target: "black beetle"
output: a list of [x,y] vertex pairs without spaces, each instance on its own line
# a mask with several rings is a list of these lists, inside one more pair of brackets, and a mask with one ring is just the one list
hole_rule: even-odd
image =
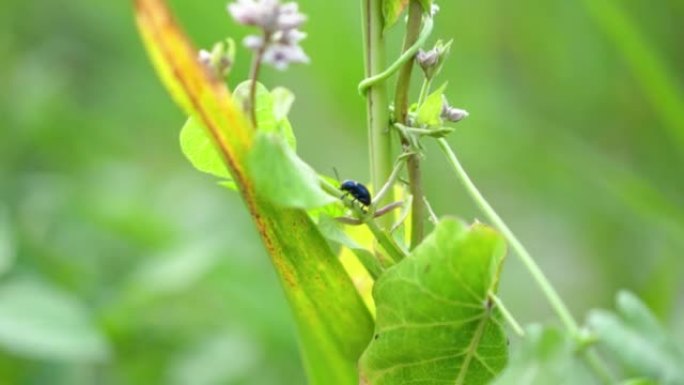
[[371,195],[367,188],[362,184],[352,180],[346,180],[342,182],[339,188],[352,196],[356,200],[363,204],[365,206],[369,206],[371,203]]

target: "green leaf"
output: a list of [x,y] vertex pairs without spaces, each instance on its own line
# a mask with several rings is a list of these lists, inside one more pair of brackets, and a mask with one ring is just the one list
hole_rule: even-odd
[[[287,117],[295,98],[294,94],[289,90],[283,87],[276,87],[270,93],[264,85],[257,82],[256,91],[256,113],[257,125],[260,132],[273,132],[281,134],[292,148],[296,150],[296,141],[292,127]],[[233,96],[237,104],[243,105],[249,94],[250,90],[251,81],[244,81],[237,86]]]
[[180,137],[180,144],[182,152],[195,168],[200,171],[219,177],[228,181],[232,181],[232,177],[224,162],[216,148],[212,140],[208,135],[206,129],[195,118],[189,117],[181,130]]
[[103,362],[108,359],[110,350],[106,340],[90,320],[87,309],[74,298],[68,294],[29,279],[16,279],[0,285],[0,347],[14,354],[31,358],[86,362]]
[[456,220],[447,218],[441,221],[431,235],[418,246],[411,255],[385,272],[375,284],[373,295],[377,308],[377,317],[374,338],[360,359],[361,383],[371,385],[416,384],[486,384],[502,370],[507,360],[507,340],[501,325],[501,315],[488,301],[488,293],[495,291],[505,252],[505,244],[500,235],[484,225],[465,226]]
[[[277,130],[277,123],[275,118],[273,100],[269,91],[263,84],[257,82],[255,91],[256,91],[255,101],[256,107],[256,114],[257,126],[260,131],[267,132],[272,132]],[[233,97],[237,105],[243,106],[246,100],[248,99],[251,87],[251,81],[249,80],[240,83],[233,91]]]
[[282,207],[311,208],[323,206],[329,203],[335,202],[335,198],[328,195],[321,189],[317,175],[313,169],[296,155],[280,135],[259,132],[256,137],[254,145],[248,157],[248,168],[256,189],[260,195],[277,205]]
[[273,112],[277,127],[277,131],[284,136],[288,144],[296,151],[296,139],[291,125],[287,117],[288,114],[295,100],[294,94],[286,88],[282,87],[276,87],[271,91],[271,95],[273,102]]
[[443,94],[446,88],[447,83],[444,84],[428,96],[423,103],[418,109],[416,119],[417,125],[423,127],[438,127],[442,126],[442,120],[441,115],[443,104]]
[[286,119],[293,104],[295,100],[295,96],[289,89],[282,87],[275,87],[271,92],[271,98],[273,102],[273,111],[274,119],[279,122]]
[[[223,179],[219,184],[233,190],[237,190],[235,183],[220,154],[204,126],[195,119],[190,116],[181,130],[180,141],[182,152],[196,169]],[[260,131],[267,132],[277,132],[284,136],[291,148],[296,149],[296,140],[291,126],[287,118],[287,114],[294,100],[294,96],[287,88],[279,87],[270,92],[261,84],[257,83],[256,93],[257,119]],[[246,81],[242,83],[235,89],[234,99],[241,105],[248,95],[250,82]]]
[[388,29],[394,25],[397,21],[404,10],[407,6],[410,0],[383,0],[383,6],[384,30]]
[[521,341],[521,345],[516,349],[509,364],[500,377],[495,380],[491,385],[589,385],[597,383],[588,372],[576,355],[577,347],[572,338],[566,333],[555,328],[545,328],[540,325],[530,325],[526,330],[525,338]]
[[611,352],[627,373],[652,379],[664,384],[679,384],[684,383],[684,353],[658,322],[654,315],[636,296],[624,290],[617,295],[617,313],[601,310],[596,310],[591,312],[588,319],[588,324],[597,335],[600,346]]

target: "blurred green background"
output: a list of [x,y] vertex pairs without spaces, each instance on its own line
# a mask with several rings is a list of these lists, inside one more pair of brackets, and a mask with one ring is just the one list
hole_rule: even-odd
[[[129,2],[3,0],[0,4],[0,366],[0,384],[304,384],[291,317],[267,257],[239,197],[192,169],[179,152],[178,133],[184,119],[157,79],[139,42]],[[580,320],[590,307],[610,307],[615,290],[626,287],[640,294],[669,327],[684,323],[684,149],[684,28],[684,4],[679,0],[487,1],[442,1],[434,37],[455,38],[452,55],[441,78],[449,80],[449,100],[472,114],[450,139],[478,186],[527,245]],[[266,69],[264,83],[290,87],[298,97],[291,116],[302,157],[326,174],[335,166],[345,178],[368,180],[364,101],[355,90],[363,72],[359,2],[302,0],[301,7],[310,17],[304,46],[313,62],[282,73]],[[173,0],[172,5],[199,48],[230,35],[240,39],[248,30],[234,27],[226,14],[224,0]],[[481,218],[434,146],[429,146],[424,164],[427,194],[437,213],[458,215],[468,220]],[[502,281],[502,296],[521,321],[555,321],[548,306],[517,260],[510,257]],[[244,78],[249,57],[240,49],[231,85]],[[392,51],[400,45],[400,27],[389,32]]]

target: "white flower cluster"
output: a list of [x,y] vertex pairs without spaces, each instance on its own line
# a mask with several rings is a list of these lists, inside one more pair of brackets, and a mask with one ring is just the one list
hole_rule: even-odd
[[306,16],[299,12],[298,4],[294,2],[281,4],[279,0],[235,0],[237,1],[228,5],[228,12],[239,24],[258,27],[263,31],[263,35],[248,35],[242,43],[248,48],[255,51],[263,51],[263,61],[281,70],[285,69],[290,63],[308,63],[309,59],[299,44],[307,35],[298,29],[306,20]]

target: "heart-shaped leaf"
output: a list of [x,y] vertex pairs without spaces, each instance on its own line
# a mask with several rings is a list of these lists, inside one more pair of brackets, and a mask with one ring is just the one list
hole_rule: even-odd
[[500,314],[489,299],[489,294],[496,289],[506,246],[500,235],[490,228],[479,224],[468,227],[453,219],[444,219],[438,224],[433,233],[404,260],[386,271],[376,283],[373,292],[377,310],[376,328],[373,339],[360,361],[362,383],[370,385],[431,384],[485,384],[497,375],[507,362],[507,340],[502,327]]

